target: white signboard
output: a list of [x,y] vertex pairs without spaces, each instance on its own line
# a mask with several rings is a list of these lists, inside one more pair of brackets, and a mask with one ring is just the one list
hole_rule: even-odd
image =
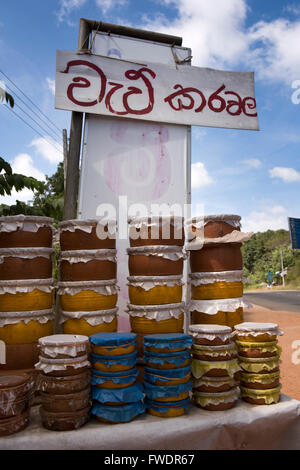
[[178,65],[173,66],[155,63],[136,63],[117,58],[86,54],[80,54],[70,51],[57,51],[55,108],[125,118],[130,118],[177,124],[254,130],[258,130],[258,124],[254,85],[254,74],[250,72],[231,72],[195,67],[189,67]]

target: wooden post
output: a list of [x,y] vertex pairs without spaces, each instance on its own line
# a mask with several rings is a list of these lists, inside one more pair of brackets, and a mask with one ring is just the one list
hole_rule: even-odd
[[[72,112],[71,120],[69,150],[67,160],[65,180],[64,203],[64,209],[63,216],[64,220],[73,219],[77,218],[77,207],[79,178],[79,167],[81,146],[82,132],[83,113],[79,112]],[[80,19],[78,42],[78,51],[88,50],[89,45],[89,40],[90,26],[82,19]]]

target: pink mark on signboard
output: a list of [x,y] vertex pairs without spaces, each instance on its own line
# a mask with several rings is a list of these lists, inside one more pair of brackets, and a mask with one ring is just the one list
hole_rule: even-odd
[[118,144],[107,156],[104,167],[104,177],[109,188],[116,194],[127,194],[128,198],[137,201],[145,201],[158,199],[164,195],[168,190],[171,180],[171,160],[167,150],[166,144],[169,139],[168,129],[164,126],[157,125],[133,127],[126,123],[112,124],[110,134],[111,139]]

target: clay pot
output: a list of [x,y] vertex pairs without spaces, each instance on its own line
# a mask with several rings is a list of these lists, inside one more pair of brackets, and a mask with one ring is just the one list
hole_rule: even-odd
[[196,345],[217,346],[228,345],[232,340],[232,329],[224,324],[224,326],[212,324],[197,324],[190,325],[189,333],[193,336],[193,340]]
[[[48,279],[52,277],[52,261],[51,257],[47,258],[41,256],[37,256],[34,258],[25,258],[13,256],[5,256],[3,259],[3,263],[1,263],[0,280],[10,280],[33,279]],[[1,250],[0,252],[0,258],[1,256]]]
[[118,318],[116,314],[111,322],[103,322],[93,326],[88,323],[85,318],[76,319],[76,318],[72,319],[69,316],[63,324],[63,334],[80,334],[90,336],[94,334],[107,332],[110,333],[116,332],[118,328]]
[[[236,215],[229,215],[218,219],[218,216],[203,216],[204,230],[204,238],[217,238],[222,237],[230,233],[235,230],[240,231],[240,227],[230,224],[229,221],[233,221],[238,222],[240,221],[241,217]],[[201,218],[197,217],[187,221],[188,231],[192,232],[196,232],[197,229],[194,224]]]
[[29,414],[28,410],[25,410],[24,412],[18,415],[9,418],[1,419],[0,422],[0,437],[7,436],[18,432],[23,430],[28,426],[29,422]]
[[[233,407],[237,403],[238,399],[238,390],[235,386],[235,388],[229,391],[225,392],[217,393],[195,392],[193,396],[194,403],[199,407],[209,411],[224,411]],[[204,399],[209,399],[216,400],[217,403],[205,403]]]
[[79,374],[69,376],[61,377],[52,377],[45,374],[41,373],[39,377],[39,387],[41,391],[49,395],[67,395],[82,391],[88,387],[90,383],[90,371],[87,370]]
[[42,405],[44,411],[53,412],[60,412],[77,411],[81,410],[85,408],[89,405],[90,401],[90,386],[81,391],[69,394],[55,395],[42,392],[41,396],[42,398]]
[[[147,218],[137,219],[137,222],[133,222],[129,220],[130,231],[129,236],[130,246],[133,247],[143,246],[164,245],[183,246],[185,240],[183,222],[183,218],[177,218],[177,223],[174,228],[174,217],[160,217],[155,227],[151,226],[151,217]],[[143,219],[143,228],[135,227],[135,223],[139,223]],[[134,238],[130,236],[132,232],[134,234]],[[156,222],[156,218],[152,220]]]
[[225,282],[215,282],[208,284],[204,284],[197,286],[191,286],[191,298],[197,300],[208,300],[219,299],[234,298],[238,298],[243,296],[243,282]]
[[[62,251],[73,250],[102,249],[115,249],[116,245],[116,238],[106,238],[102,240],[98,237],[96,232],[97,220],[79,220],[75,220],[65,221],[59,223],[60,233],[60,243]],[[74,232],[66,230],[63,230],[64,228],[71,227],[74,222],[79,226],[86,227],[92,227],[91,233],[81,230],[78,227]],[[107,231],[107,225],[104,230]]]
[[226,243],[222,244],[218,244],[204,245],[201,250],[190,250],[190,262],[191,272],[215,272],[226,271],[241,270],[243,264],[241,250],[242,243]]
[[21,372],[16,374],[4,375],[0,375],[0,407],[3,407],[7,402],[12,401],[17,401],[26,397],[28,393],[32,386],[32,382],[29,375]]
[[43,409],[43,407],[40,408],[40,413],[42,421],[42,425],[47,429],[55,431],[65,431],[74,430],[79,428],[83,426],[89,419],[89,412],[90,408],[89,406],[79,411],[59,412],[50,412]]
[[[13,216],[11,217],[1,217],[1,222],[15,223],[24,223],[24,227],[17,227],[15,231],[7,232],[1,231],[1,223],[0,226],[0,248],[30,247],[52,247],[52,238],[53,234],[52,229],[53,223],[53,219],[47,217],[29,216]],[[40,223],[45,225],[38,228],[37,232],[31,232],[26,229],[26,225],[31,223]]]
[[193,390],[206,393],[217,393],[226,392],[230,390],[235,387],[236,387],[237,383],[234,378],[228,377],[213,377],[207,378],[203,377],[200,379],[193,379]]
[[239,307],[235,312],[225,312],[219,311],[214,315],[203,313],[204,312],[193,311],[191,319],[193,324],[215,324],[233,327],[237,324],[243,322],[243,307]]
[[[179,333],[183,332],[184,315],[183,313],[177,318],[173,317],[165,320],[159,321],[154,320],[156,319],[149,319],[144,317],[132,316],[131,314],[130,319],[131,331],[138,334],[147,334],[170,333]],[[138,345],[138,351],[142,351],[141,350]]]
[[61,260],[60,265],[60,269],[61,281],[82,281],[114,279],[117,277],[117,264],[114,262],[106,260],[95,259],[87,262],[71,263],[66,260]]
[[[244,373],[246,372],[241,373],[241,386],[249,389],[260,390],[266,390],[276,388],[280,385],[280,373],[279,371],[272,374],[258,374]],[[255,380],[252,379],[255,377]],[[265,381],[268,380],[268,382]]]
[[[129,259],[128,263],[130,276],[161,276],[182,275],[183,271],[183,258],[178,258],[180,259],[174,261],[170,259],[155,255],[155,249],[153,250],[153,255],[147,255],[141,251],[133,249],[128,249]],[[152,250],[151,249],[147,251],[151,254]],[[171,247],[170,253],[172,249]],[[179,251],[175,249],[175,251]]]

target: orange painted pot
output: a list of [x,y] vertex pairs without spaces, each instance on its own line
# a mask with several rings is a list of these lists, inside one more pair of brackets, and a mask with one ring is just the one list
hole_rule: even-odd
[[237,298],[243,296],[243,282],[222,282],[215,282],[208,284],[202,284],[198,286],[191,286],[191,298],[198,300],[211,300],[216,299]]

